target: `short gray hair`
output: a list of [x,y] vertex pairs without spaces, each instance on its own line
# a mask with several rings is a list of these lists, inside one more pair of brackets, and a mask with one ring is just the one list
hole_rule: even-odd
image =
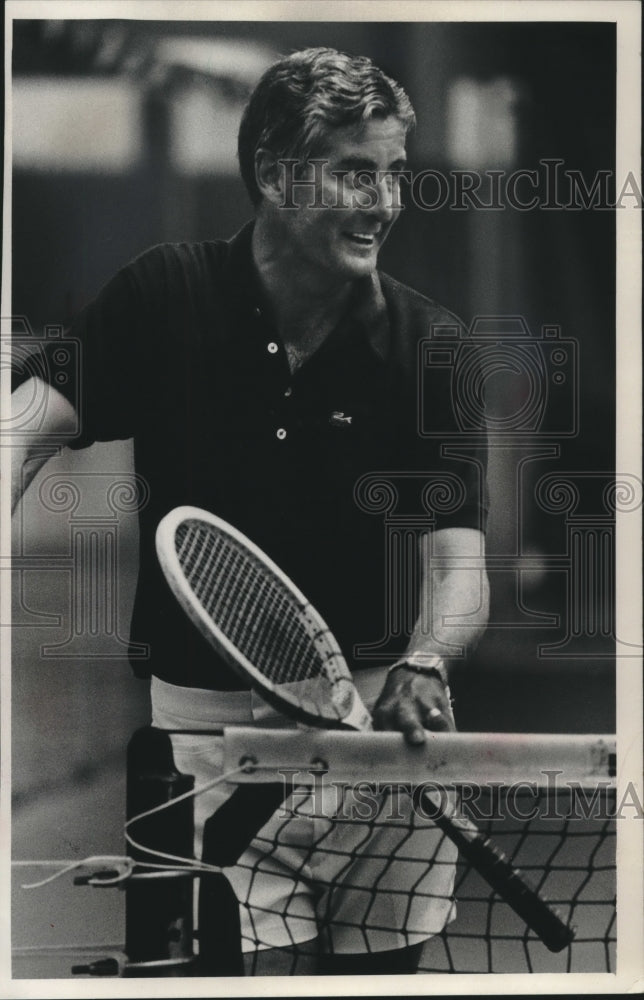
[[262,200],[255,176],[255,153],[261,147],[267,148],[279,159],[293,158],[303,161],[311,157],[332,128],[377,118],[396,117],[407,131],[415,124],[415,116],[410,100],[401,86],[390,78],[367,57],[350,55],[330,48],[312,48],[295,52],[277,62],[265,72],[252,94],[243,115],[238,136],[238,152],[241,174],[254,206]]

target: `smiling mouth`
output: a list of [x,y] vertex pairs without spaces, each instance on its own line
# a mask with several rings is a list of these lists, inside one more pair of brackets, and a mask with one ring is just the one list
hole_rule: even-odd
[[357,246],[368,248],[374,247],[377,243],[377,234],[373,233],[368,233],[350,232],[345,234],[348,239]]

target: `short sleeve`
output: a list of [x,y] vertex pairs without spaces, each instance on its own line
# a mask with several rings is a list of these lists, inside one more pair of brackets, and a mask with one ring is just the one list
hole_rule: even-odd
[[26,360],[22,358],[14,366],[13,387],[33,376],[38,376],[62,393],[74,407],[78,415],[79,434],[67,442],[71,448],[83,448],[95,442],[131,438],[136,432],[146,380],[143,361],[150,356],[145,345],[149,343],[153,316],[147,302],[151,301],[149,285],[154,282],[154,251],[149,251],[118,272],[80,313],[63,336],[45,340]]
[[[410,416],[410,422],[416,420],[416,426],[408,427],[408,432],[398,448],[398,466],[410,474],[408,483],[403,476],[397,490],[407,492],[409,506],[424,516],[428,516],[433,530],[455,527],[471,528],[485,532],[487,528],[489,501],[487,481],[487,440],[484,434],[475,439],[464,436],[456,429],[450,433],[422,433],[418,426],[417,412]],[[438,414],[444,416],[446,411],[437,409]]]
[[[429,515],[434,531],[449,527],[463,527],[486,531],[489,506],[487,479],[488,444],[485,423],[473,428],[464,425],[454,375],[458,349],[467,333],[459,318],[432,301],[388,278],[382,285],[387,299],[394,362],[401,381],[399,402],[403,431],[399,453],[401,466],[413,472],[414,490],[421,512]],[[418,477],[422,477],[419,494]]]
[[486,427],[483,423],[473,431],[464,427],[455,399],[454,381],[450,369],[439,368],[437,378],[431,367],[432,356],[425,341],[419,345],[417,357],[415,424],[411,460],[416,467],[428,470],[423,492],[423,507],[430,514],[436,530],[449,527],[465,527],[486,531],[489,507],[489,494],[487,482],[488,462],[488,444]]

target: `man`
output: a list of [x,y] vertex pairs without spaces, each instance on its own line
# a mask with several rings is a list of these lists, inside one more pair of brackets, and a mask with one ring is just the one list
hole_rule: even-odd
[[[472,647],[485,625],[488,599],[484,565],[483,461],[445,460],[437,443],[417,432],[417,345],[436,323],[458,324],[452,314],[376,271],[378,254],[400,209],[399,182],[413,110],[403,90],[365,58],[315,48],[295,53],[267,70],[250,99],[239,132],[240,169],[255,209],[255,219],[232,240],[154,247],[118,273],[73,325],[82,343],[82,383],[63,392],[36,381],[15,390],[47,407],[42,432],[50,442],[81,418],[75,449],[103,440],[133,437],[137,472],[146,479],[151,499],[140,515],[140,572],[131,639],[151,645],[150,663],[132,662],[139,675],[151,674],[153,721],[158,727],[192,729],[227,723],[288,724],[244,689],[177,608],[156,563],[153,533],[163,514],[181,503],[204,507],[233,522],[278,563],[323,614],[352,664],[359,688],[379,728],[401,730],[411,744],[422,744],[426,729],[454,729],[446,672],[448,658]],[[309,805],[290,821],[270,820],[229,875],[241,902],[244,947],[258,955],[255,972],[415,972],[422,943],[450,919],[454,853],[431,826],[408,814],[404,824],[337,824]],[[422,545],[423,573],[416,624],[405,655],[391,666],[368,666],[353,656],[356,646],[378,637],[386,595],[383,522],[366,512],[359,496],[365,475],[383,470],[412,484],[457,482],[457,502],[432,512],[430,544]],[[177,766],[203,782],[221,769],[220,747],[192,735],[172,738]],[[382,857],[403,882],[410,835],[433,864],[403,892],[384,887]],[[37,438],[16,454],[15,498],[41,465]],[[224,794],[218,789],[195,801],[198,829]],[[448,392],[431,403],[444,427],[451,405]]]

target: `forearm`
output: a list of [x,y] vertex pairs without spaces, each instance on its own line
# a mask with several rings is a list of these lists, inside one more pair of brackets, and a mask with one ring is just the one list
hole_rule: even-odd
[[455,726],[451,708],[447,669],[449,660],[464,657],[478,642],[488,621],[489,590],[485,566],[484,538],[480,533],[471,529],[451,529],[423,539],[421,554],[423,570],[419,615],[406,652],[389,670],[374,712],[374,722],[379,729],[401,729],[411,744],[423,743],[426,729],[452,730]]
[[74,409],[61,393],[45,384],[41,379],[33,378],[24,383],[12,393],[12,413],[20,416],[19,425],[13,438],[11,449],[11,507],[13,511],[27,488],[43,465],[59,450],[76,423],[76,417]]
[[466,657],[476,646],[486,628],[489,612],[489,585],[484,565],[449,569],[431,569],[423,583],[420,609],[414,630],[410,638],[407,654],[417,659],[438,654],[446,660]]

